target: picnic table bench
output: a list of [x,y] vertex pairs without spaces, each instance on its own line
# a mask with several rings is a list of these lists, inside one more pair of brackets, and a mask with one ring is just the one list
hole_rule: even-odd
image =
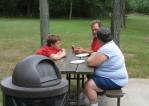
[[106,96],[112,98],[117,98],[117,106],[120,106],[120,98],[124,96],[123,95],[122,89],[116,89],[114,90],[106,90]]

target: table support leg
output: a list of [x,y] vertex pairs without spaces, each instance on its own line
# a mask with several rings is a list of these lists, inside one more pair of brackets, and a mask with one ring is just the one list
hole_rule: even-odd
[[81,75],[77,74],[77,106],[80,106],[80,101],[79,97],[80,89],[80,76]]
[[82,74],[82,87],[84,90],[84,74]]
[[66,79],[68,80],[69,84],[69,91],[70,89],[70,79],[71,81],[70,77],[71,79],[71,74],[66,74]]
[[120,98],[117,98],[117,106],[120,106]]

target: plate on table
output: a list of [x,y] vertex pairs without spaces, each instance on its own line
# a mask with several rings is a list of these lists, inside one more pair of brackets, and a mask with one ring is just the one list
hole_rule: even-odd
[[75,56],[80,57],[84,57],[90,55],[87,53],[81,53],[83,54],[78,54]]
[[85,60],[73,60],[75,61],[71,61],[70,63],[75,64],[79,64],[85,62]]

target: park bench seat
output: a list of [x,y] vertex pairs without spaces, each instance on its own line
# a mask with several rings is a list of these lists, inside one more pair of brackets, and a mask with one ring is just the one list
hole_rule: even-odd
[[120,106],[120,98],[124,96],[123,95],[122,89],[117,89],[115,90],[106,90],[106,96],[112,98],[117,98],[117,106]]

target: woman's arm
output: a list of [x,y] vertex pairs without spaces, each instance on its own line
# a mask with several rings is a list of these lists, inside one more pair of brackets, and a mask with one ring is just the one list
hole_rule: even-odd
[[52,60],[56,60],[60,59],[65,56],[66,56],[66,51],[61,51],[56,54],[51,54],[50,57]]
[[108,55],[107,57],[105,54],[97,52],[98,53],[92,53],[91,55],[87,60],[88,67],[89,66],[93,66],[94,67],[99,65],[108,59]]

